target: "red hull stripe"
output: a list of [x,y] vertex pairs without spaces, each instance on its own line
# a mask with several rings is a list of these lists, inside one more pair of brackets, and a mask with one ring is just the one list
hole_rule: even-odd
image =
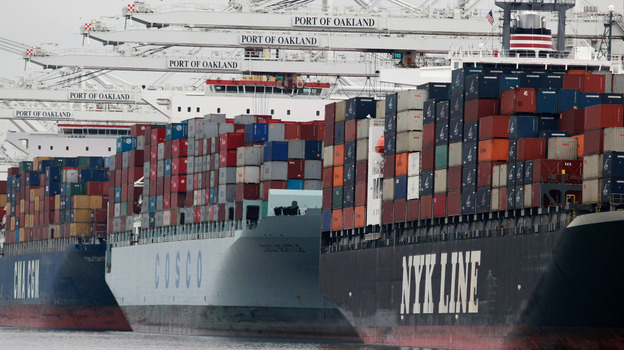
[[538,327],[516,326],[397,326],[395,327],[357,327],[356,330],[364,343],[402,346],[453,349],[508,349],[569,348],[598,349],[603,348],[621,348],[623,344],[624,329],[620,328],[580,327]]
[[72,329],[81,330],[101,330],[130,331],[131,328],[121,310],[118,306],[62,306],[40,305],[2,305],[0,308],[0,325],[5,326],[42,328]]
[[527,43],[519,44],[515,44],[511,43],[510,46],[510,48],[518,49],[527,48],[537,48],[552,49],[552,44],[531,44]]
[[552,37],[548,36],[544,36],[526,35],[514,35],[510,36],[510,41],[517,40],[524,40],[541,41],[545,41],[552,42]]

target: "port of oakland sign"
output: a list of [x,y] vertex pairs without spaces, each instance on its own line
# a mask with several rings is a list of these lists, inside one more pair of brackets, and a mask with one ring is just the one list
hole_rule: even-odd
[[171,69],[190,70],[235,70],[239,68],[239,62],[235,61],[207,60],[179,59],[167,59],[167,68]]
[[278,35],[240,35],[239,39],[239,43],[243,45],[253,44],[254,45],[262,45],[285,46],[318,46],[318,38],[311,36],[300,36]]
[[77,101],[107,101],[126,102],[130,102],[135,100],[133,94],[126,93],[110,92],[103,92],[93,91],[91,92],[69,92],[68,100]]
[[36,110],[15,110],[13,114],[15,118],[20,118],[24,119],[29,118],[40,118],[61,119],[72,119],[72,112],[68,111],[58,111]]
[[292,25],[300,27],[314,27],[337,28],[377,29],[377,22],[374,18],[358,17],[347,17],[325,16],[296,16],[292,18]]

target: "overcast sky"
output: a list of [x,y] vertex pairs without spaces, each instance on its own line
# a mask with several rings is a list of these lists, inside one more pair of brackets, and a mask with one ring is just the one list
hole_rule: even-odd
[[[82,46],[83,39],[79,32],[80,26],[89,21],[103,17],[110,17],[121,16],[121,9],[133,1],[123,0],[0,0],[0,38],[8,39],[31,46],[35,45],[53,49],[68,48],[78,48]],[[0,77],[14,80],[26,74],[24,70],[24,62],[20,56],[4,51],[0,46]],[[225,4],[228,0],[212,0],[208,1],[194,0],[144,0],[148,5],[157,6],[180,3],[217,4]],[[616,11],[621,13],[624,6],[624,0],[588,0],[586,1],[577,1],[577,7],[589,4],[598,6],[602,10],[606,10],[608,4],[616,4]],[[482,0],[475,8],[485,9],[494,8],[492,0]],[[437,0],[435,7],[445,7],[455,2],[446,0]],[[91,41],[88,48],[103,48],[99,42]],[[356,4],[347,0],[334,0],[335,4]],[[419,4],[424,1],[403,0],[409,3]],[[41,70],[37,67],[30,67],[31,70]],[[382,1],[381,6],[386,5]]]

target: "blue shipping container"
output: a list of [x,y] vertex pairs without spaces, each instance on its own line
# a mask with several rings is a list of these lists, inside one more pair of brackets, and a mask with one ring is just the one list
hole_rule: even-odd
[[452,119],[450,120],[449,131],[449,143],[462,142],[463,138],[463,124],[464,124],[462,119]]
[[61,181],[61,176],[62,168],[60,167],[48,167],[45,172],[46,176],[46,182],[56,182]]
[[[306,140],[305,143],[305,156],[304,154],[305,159],[312,160],[320,160],[322,156],[322,141],[312,140]],[[355,155],[355,142],[353,142],[354,146],[354,152],[353,152]]]
[[171,141],[169,140],[173,140],[184,139],[188,137],[188,123],[172,123],[166,125],[166,140]]
[[348,185],[354,185],[355,183],[355,163],[347,163],[345,164],[344,165],[344,172],[343,181],[345,186]]
[[345,142],[344,161],[346,163],[354,163],[356,158],[356,143],[355,141]]
[[396,119],[397,119],[396,115],[390,115],[386,114],[384,121],[384,133],[387,134],[395,134],[397,125],[396,124]]
[[477,165],[478,155],[478,144],[474,143],[465,143],[463,144],[462,153],[462,166],[466,167],[475,166]]
[[464,92],[460,91],[461,92],[456,92],[451,95],[450,102],[450,110],[449,114],[451,119],[458,118],[463,118],[464,114]]
[[48,184],[46,184],[45,189],[46,195],[49,196],[53,196],[59,194],[60,194],[61,183],[59,182],[51,182]]
[[326,210],[322,211],[322,219],[321,228],[323,232],[330,231],[331,231],[332,215],[332,214],[331,210]]
[[468,101],[478,99],[495,99],[499,98],[499,77],[495,75],[479,74],[475,74],[465,78],[465,100]]
[[397,111],[397,106],[398,94],[396,93],[392,93],[394,94],[390,94],[386,95],[385,104],[385,109],[386,119],[388,115],[396,115]]
[[433,99],[446,100],[450,98],[450,83],[427,83],[418,86],[418,89],[422,89],[427,91],[427,95],[429,99]]
[[466,143],[477,143],[478,141],[478,120],[477,122],[465,123],[464,125],[463,138],[463,142]]
[[439,100],[436,105],[436,112],[435,123],[448,123],[450,112],[450,101],[448,100]]
[[549,89],[538,89],[537,93],[536,110],[538,114],[557,114],[558,112],[557,105],[558,107],[558,91]]
[[395,200],[400,199],[406,199],[407,195],[407,176],[399,176],[395,178],[394,193],[394,198]]
[[601,94],[601,104],[622,104],[624,103],[623,96],[622,94],[615,94],[610,93],[606,94]]
[[515,186],[516,182],[516,164],[518,163],[508,163],[507,168],[507,185],[510,186]]
[[561,112],[574,109],[578,109],[580,106],[580,95],[578,91],[579,90],[561,89],[558,95],[558,111]]
[[533,182],[533,161],[531,160],[524,162],[524,183],[529,184]]
[[117,137],[116,148],[116,153],[119,153],[134,150],[136,147],[136,139],[133,137],[119,137],[118,139]]
[[506,196],[506,202],[507,200],[506,208],[507,210],[516,208],[515,203],[515,186],[509,186],[511,187],[507,187]]
[[580,109],[584,109],[588,107],[601,104],[601,94],[593,93],[581,93],[580,96]]
[[516,162],[515,167],[516,174],[515,177],[516,177],[515,182],[516,186],[523,185],[524,183],[525,174],[524,169],[524,162],[522,161],[518,161],[520,162]]
[[432,195],[433,193],[433,189],[434,173],[433,171],[429,171],[427,172],[423,172],[421,173],[420,184],[421,191],[420,195],[423,196]]
[[464,215],[474,214],[476,213],[476,209],[475,196],[476,194],[474,190],[464,190],[466,191],[462,191],[461,198],[462,203],[461,206],[461,214]]
[[624,177],[624,153],[620,152],[611,152],[603,154],[603,177]]
[[559,74],[548,74],[544,79],[543,87],[549,89],[562,89],[563,85],[563,75]]
[[491,204],[491,187],[483,187],[481,188],[477,188],[476,197],[476,209],[477,213],[481,213],[490,212]]
[[[122,191],[121,186],[117,186],[115,187],[114,198],[114,202],[116,203],[120,203],[121,201],[121,193]],[[154,197],[150,197],[150,202],[152,198],[156,198]]]
[[533,88],[538,89],[546,86],[544,86],[545,74],[526,73],[520,75],[520,85],[518,85],[522,88]]
[[483,69],[479,68],[461,68],[452,71],[451,89],[452,93],[465,90],[465,81],[466,77],[479,73],[483,73]]
[[79,170],[79,181],[82,182],[90,182],[94,181],[97,182],[101,182],[108,181],[108,171],[106,170],[94,169],[83,169]]
[[501,75],[499,78],[499,93],[501,93],[506,90],[512,89],[518,87],[520,83],[520,79],[518,75]]
[[511,116],[509,123],[509,135],[510,139],[527,138],[535,138],[538,136],[538,132],[537,117],[533,116]]
[[602,179],[602,202],[605,203],[612,202],[621,203],[624,198],[624,178],[614,177],[605,178]]
[[27,172],[23,174],[27,177],[25,177],[25,184],[31,186],[40,186],[40,173],[38,172]]
[[396,148],[396,134],[385,134],[384,137],[384,154],[387,155],[391,155],[395,154]]
[[513,139],[512,141],[510,138],[509,143],[509,152],[508,161],[510,162],[514,162],[516,161],[517,141],[518,140]]
[[172,166],[172,159],[169,158],[164,160],[164,175],[165,177],[169,177],[171,176]]
[[355,186],[353,185],[343,186],[343,207],[346,208],[353,207],[354,205]]
[[515,191],[515,201],[514,205],[516,209],[519,209],[524,208],[524,186],[516,186]]
[[447,124],[436,124],[436,128],[435,143],[437,145],[441,145],[448,144],[449,140],[449,125]]
[[287,182],[287,187],[288,189],[297,190],[302,190],[303,188],[303,180],[301,179],[288,179]]
[[107,157],[89,157],[89,167],[99,169],[103,168],[107,168],[110,167],[106,165],[106,161],[107,161],[111,160]]
[[263,159],[264,159],[264,162],[275,161],[288,161],[288,141],[272,141],[265,143]]
[[468,189],[473,190],[476,188],[477,180],[477,170],[476,166],[470,166],[468,167],[463,167],[462,172],[462,190],[466,190]]
[[538,134],[538,135],[543,132],[546,131],[558,131],[559,127],[559,117],[558,115],[556,116],[540,116],[537,118]]
[[372,98],[356,97],[347,100],[346,105],[346,120],[359,119],[365,119],[368,115],[372,118],[376,118],[376,101]]
[[149,212],[156,212],[157,208],[157,204],[156,197],[149,197]]
[[[345,140],[345,124],[344,122],[334,123],[334,145],[343,144]],[[386,121],[388,118],[388,116],[386,116]]]
[[268,124],[264,123],[254,123],[245,125],[245,130],[244,139],[245,143],[264,142],[268,141]]
[[[437,112],[437,103],[438,101],[434,99],[432,99],[424,101],[423,106],[423,124],[431,124],[435,123],[436,116]],[[386,125],[386,134],[389,130],[390,131]]]

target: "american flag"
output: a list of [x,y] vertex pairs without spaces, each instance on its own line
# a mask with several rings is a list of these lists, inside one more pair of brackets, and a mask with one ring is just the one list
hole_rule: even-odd
[[488,21],[492,26],[494,22],[493,13],[491,9],[486,16],[485,16]]

